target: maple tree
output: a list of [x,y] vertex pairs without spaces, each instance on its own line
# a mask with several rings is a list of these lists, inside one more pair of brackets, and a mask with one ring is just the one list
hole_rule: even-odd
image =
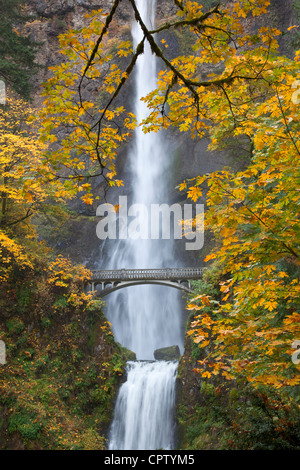
[[[201,104],[205,105],[206,118],[210,119],[211,149],[222,149],[230,138],[243,136],[248,139],[251,155],[249,166],[241,171],[225,170],[208,175],[202,175],[180,185],[180,190],[186,190],[189,197],[195,201],[201,196],[205,187],[208,210],[205,215],[207,228],[212,230],[218,242],[213,253],[206,257],[206,261],[216,259],[227,279],[221,283],[222,300],[217,307],[212,302],[210,313],[202,313],[214,299],[200,294],[200,305],[192,301],[188,308],[198,314],[189,333],[201,347],[206,347],[212,338],[216,349],[196,369],[207,377],[221,372],[226,378],[234,378],[236,374],[245,375],[248,381],[257,386],[261,383],[277,387],[300,384],[299,368],[291,362],[292,342],[300,336],[299,315],[297,301],[299,294],[299,126],[299,108],[295,93],[295,85],[299,68],[299,54],[292,60],[271,53],[271,39],[262,38],[268,43],[267,49],[253,49],[234,59],[235,66],[243,75],[224,89],[219,87],[200,97]],[[194,133],[200,131],[197,122],[188,109],[186,116],[191,116],[188,127],[194,126]],[[257,73],[257,79],[249,81],[249,71]],[[233,68],[230,62],[229,69],[231,75]],[[179,119],[186,123],[182,114]]]
[[[254,81],[261,80],[267,58],[278,47],[275,38],[281,32],[271,28],[261,28],[258,33],[250,34],[243,26],[243,19],[248,15],[255,17],[265,13],[269,2],[255,1],[236,1],[230,6],[218,4],[209,10],[196,2],[174,2],[178,8],[177,15],[155,29],[149,30],[144,23],[134,0],[129,0],[136,18],[144,34],[143,38],[133,51],[129,38],[120,31],[119,40],[109,34],[114,35],[114,22],[122,0],[115,0],[109,12],[101,10],[93,11],[86,16],[87,27],[70,31],[60,36],[61,53],[64,57],[62,63],[52,68],[52,77],[44,85],[44,108],[41,114],[43,139],[53,144],[49,153],[49,159],[68,188],[72,188],[75,194],[83,190],[86,194],[81,198],[88,204],[92,204],[93,200],[89,178],[102,175],[109,185],[122,185],[116,174],[116,159],[118,147],[129,140],[136,125],[134,114],[116,104],[118,96],[124,89],[139,56],[143,53],[145,40],[149,42],[153,53],[163,61],[165,68],[159,75],[158,88],[144,98],[152,111],[144,124],[145,132],[154,131],[174,125],[183,131],[191,131],[193,135],[201,136],[211,126],[207,122],[207,96],[216,91],[221,91],[226,95],[226,88],[238,80]],[[172,60],[167,57],[167,43],[161,35],[167,30],[180,28],[191,32],[192,53]],[[218,70],[205,78],[202,66],[209,63]],[[251,50],[242,54],[245,49],[255,47],[255,53]],[[91,99],[91,90],[99,99]]]
[[[81,199],[87,204],[92,204],[92,199],[90,178],[102,175],[110,185],[116,184],[121,186],[121,181],[116,178],[115,161],[117,148],[128,139],[134,126],[134,117],[132,113],[125,113],[124,126],[122,131],[118,120],[125,111],[123,106],[119,106],[112,110],[108,105],[102,109],[98,102],[84,99],[87,91],[83,88],[94,80],[99,82],[98,91],[113,95],[116,82],[125,80],[126,72],[121,72],[112,60],[112,55],[109,51],[109,44],[104,40],[105,34],[105,15],[98,11],[86,16],[90,20],[90,24],[78,31],[69,31],[60,37],[61,52],[65,57],[65,61],[60,65],[53,67],[53,77],[45,84],[43,95],[45,96],[44,107],[41,114],[42,130],[42,139],[53,144],[47,158],[64,182],[65,187],[75,195],[79,192],[85,192]],[[128,55],[131,49],[131,44],[126,42],[118,52],[118,56],[122,57]],[[63,138],[59,139],[57,129],[62,130]],[[103,40],[104,44],[98,44],[97,35]],[[96,41],[98,45],[96,53],[94,49]]]
[[[206,223],[216,236],[217,244],[215,250],[205,260],[217,259],[227,279],[220,287],[223,297],[213,314],[197,316],[190,332],[203,347],[208,343],[209,332],[213,335],[218,351],[207,362],[211,365],[202,373],[208,375],[220,370],[225,376],[234,377],[234,373],[245,374],[248,380],[256,385],[268,383],[276,387],[299,384],[299,369],[291,362],[292,342],[300,336],[300,319],[297,302],[299,298],[299,192],[298,184],[299,172],[299,130],[298,126],[299,108],[293,97],[294,91],[293,87],[298,71],[298,62],[282,58],[274,58],[269,64],[265,83],[259,85],[256,95],[251,91],[255,99],[248,100],[249,92],[245,95],[247,85],[243,83],[231,88],[225,98],[220,95],[216,98],[220,106],[220,123],[213,129],[211,148],[217,148],[229,133],[235,136],[246,135],[252,144],[250,165],[244,170],[237,172],[226,170],[197,178],[187,186],[189,195],[195,200],[200,197],[205,181],[208,185]],[[200,310],[212,300],[204,296],[202,306],[191,304],[190,309]],[[224,99],[231,104],[227,108]]]
[[[46,147],[38,137],[38,121],[35,116],[34,111],[22,98],[9,94],[6,103],[0,107],[0,169],[1,173],[0,186],[0,222],[1,280],[7,279],[15,262],[20,268],[33,267],[33,261],[38,253],[37,234],[34,225],[31,221],[33,216],[42,211],[46,210],[49,203],[57,203],[67,200],[68,194],[54,175],[50,166],[44,158]],[[29,245],[33,241],[34,247]]]
[[[202,303],[192,302],[188,308],[198,314],[189,333],[203,347],[213,338],[216,351],[198,368],[206,376],[220,372],[228,378],[242,372],[255,385],[262,382],[277,386],[299,384],[299,371],[290,361],[292,339],[300,335],[296,300],[300,290],[294,272],[299,266],[299,222],[298,217],[299,191],[296,184],[296,174],[299,155],[298,105],[295,99],[295,84],[299,68],[299,54],[292,60],[278,54],[278,38],[282,33],[277,29],[263,26],[254,32],[243,20],[259,17],[267,12],[269,1],[255,0],[242,0],[224,4],[218,3],[209,9],[195,1],[173,1],[179,10],[175,17],[151,30],[146,27],[134,0],[130,0],[135,16],[143,32],[143,39],[133,52],[129,41],[119,41],[117,57],[129,58],[126,67],[118,67],[109,52],[109,32],[121,0],[115,0],[109,14],[94,10],[89,16],[90,24],[79,31],[70,31],[61,37],[62,52],[70,60],[54,68],[54,74],[45,87],[44,138],[57,141],[56,126],[65,126],[70,132],[51,155],[60,164],[74,170],[67,184],[77,185],[84,179],[99,173],[105,176],[110,184],[123,184],[116,178],[115,161],[117,148],[129,138],[135,125],[134,116],[122,107],[112,108],[132,72],[146,40],[166,67],[159,73],[157,88],[143,98],[149,108],[149,115],[142,124],[145,133],[174,126],[196,138],[209,134],[211,139],[210,149],[221,149],[231,138],[247,140],[250,157],[249,165],[242,171],[225,170],[184,182],[180,186],[194,202],[201,198],[205,184],[207,205],[206,225],[215,235],[217,242],[215,250],[206,260],[217,259],[228,279],[220,286],[224,296],[218,307],[209,315],[200,312],[213,300],[201,294]],[[192,53],[169,59],[163,33],[174,28],[188,30],[191,35]],[[84,98],[88,86],[94,79],[106,95],[106,103],[100,106]],[[89,192],[83,199],[88,203],[93,203],[88,181],[84,188]],[[204,69],[210,63],[211,72],[208,76]],[[87,156],[84,164],[79,155]]]

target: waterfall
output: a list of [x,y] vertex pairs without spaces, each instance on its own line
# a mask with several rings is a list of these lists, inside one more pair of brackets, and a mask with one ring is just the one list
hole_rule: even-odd
[[[107,303],[108,318],[112,325],[116,340],[126,347],[135,352],[138,359],[153,359],[153,351],[159,348],[176,344],[183,350],[182,326],[181,322],[180,293],[175,289],[151,285],[145,285],[122,290],[109,296]],[[139,126],[134,133],[133,145],[128,157],[129,175],[131,186],[130,202],[148,209],[146,214],[142,211],[138,214],[140,228],[145,227],[148,221],[146,219],[150,212],[150,205],[154,203],[167,203],[169,192],[168,175],[170,171],[170,159],[161,133],[151,133],[145,134]],[[140,268],[156,268],[175,267],[173,240],[157,240],[140,238],[136,239],[129,238],[117,241],[109,250],[109,262],[105,269]],[[157,67],[156,57],[152,54],[149,44],[145,41],[144,53],[138,59],[135,71],[135,85],[134,110],[139,123],[147,116],[147,106],[139,99],[156,87]],[[136,4],[144,21],[148,27],[154,27],[155,13],[155,0],[138,0]],[[138,24],[134,23],[132,29],[133,42],[135,47],[143,38],[142,32]]]
[[158,362],[130,362],[128,365],[128,375],[127,380],[121,387],[116,405],[115,414],[117,418],[113,422],[111,433],[110,449],[127,450],[167,449],[172,449],[174,430],[173,409],[175,401],[175,385],[177,362],[168,362],[160,361]]
[[[172,448],[174,427],[173,422],[174,399],[177,362],[154,361],[154,351],[159,348],[176,345],[183,351],[182,314],[180,293],[174,288],[152,285],[150,284],[123,289],[107,296],[107,316],[117,341],[136,353],[137,362],[129,362],[127,370],[127,381],[122,385],[117,400],[110,436],[109,449],[145,449]],[[128,159],[131,187],[130,199],[131,207],[138,219],[141,232],[146,225],[151,203],[168,203],[170,159],[162,133],[145,133],[137,126]],[[109,250],[109,261],[106,265],[106,269],[138,268],[165,268],[175,266],[173,241],[130,236],[119,240]],[[134,110],[139,124],[147,115],[147,108],[140,98],[156,87],[157,69],[157,59],[152,53],[146,40],[143,54],[139,56],[135,71],[135,85]],[[152,0],[137,0],[136,3],[143,20],[149,28],[154,29],[156,1]],[[139,25],[135,22],[132,27],[133,44],[135,48],[144,37]]]

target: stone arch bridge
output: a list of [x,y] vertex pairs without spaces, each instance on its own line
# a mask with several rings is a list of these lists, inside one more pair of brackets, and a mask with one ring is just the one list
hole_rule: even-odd
[[155,284],[162,285],[179,289],[185,292],[192,292],[190,284],[191,280],[201,279],[205,268],[202,267],[198,268],[173,268],[151,269],[131,269],[109,270],[102,270],[92,271],[92,277],[87,283],[88,290],[93,292],[97,291],[97,297],[103,297],[119,289],[136,285],[149,284]]

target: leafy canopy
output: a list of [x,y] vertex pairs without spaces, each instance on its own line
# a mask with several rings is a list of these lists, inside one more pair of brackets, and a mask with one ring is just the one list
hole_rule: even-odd
[[[183,131],[192,130],[193,135],[200,135],[207,126],[202,119],[207,119],[206,91],[222,91],[238,80],[256,81],[265,68],[264,61],[278,46],[274,38],[280,31],[264,28],[257,34],[249,34],[243,27],[243,18],[248,14],[255,17],[264,13],[269,2],[255,1],[236,1],[231,8],[218,4],[207,11],[196,2],[174,2],[178,8],[178,13],[172,20],[150,31],[145,25],[134,0],[130,0],[134,14],[145,35],[134,51],[129,40],[120,33],[120,40],[116,47],[112,47],[116,42],[114,25],[122,0],[115,0],[109,12],[93,11],[86,17],[88,24],[79,30],[71,30],[60,37],[61,51],[64,57],[63,63],[52,68],[53,76],[44,86],[45,105],[42,114],[43,140],[53,143],[49,157],[59,174],[67,174],[69,178],[65,185],[72,185],[76,193],[78,182],[85,180],[87,194],[84,198],[85,203],[93,203],[88,179],[94,176],[102,175],[109,185],[123,184],[117,177],[115,161],[118,147],[129,139],[136,124],[133,114],[117,104],[118,95],[125,90],[125,86],[133,70],[139,55],[143,53],[145,40],[149,42],[152,50],[165,64],[165,70],[160,73],[158,87],[146,99],[152,111],[146,123],[145,131],[156,131],[161,127],[175,125]],[[193,51],[191,55],[168,60],[166,42],[162,37],[164,31],[177,28],[188,29],[194,37]],[[208,63],[216,65],[217,72],[204,79],[202,67]],[[243,60],[240,51],[256,46],[257,61],[249,52]],[[99,100],[91,99],[91,92],[99,95]],[[169,113],[165,113],[168,104]]]
[[[135,17],[143,30],[143,37],[136,50],[132,51],[130,42],[121,39],[117,49],[118,62],[112,60],[110,31],[122,0],[115,0],[108,14],[96,10],[88,16],[89,24],[80,30],[70,31],[61,37],[61,45],[66,61],[53,69],[53,76],[45,86],[45,107],[42,115],[44,140],[57,144],[48,157],[57,172],[67,169],[69,178],[66,183],[75,190],[83,179],[99,174],[104,175],[109,185],[122,184],[116,177],[115,161],[118,147],[129,139],[136,123],[133,115],[117,104],[117,97],[124,89],[146,40],[154,53],[166,67],[160,72],[156,89],[143,98],[149,108],[149,115],[142,124],[145,133],[173,126],[195,138],[209,134],[211,141],[210,149],[222,149],[233,139],[248,143],[250,158],[247,168],[237,172],[228,169],[208,175],[201,175],[179,186],[195,202],[205,194],[208,206],[205,226],[216,235],[216,247],[206,260],[216,260],[224,276],[220,289],[222,297],[215,309],[215,300],[202,294],[187,306],[196,316],[190,332],[196,343],[203,347],[210,346],[209,353],[197,369],[204,376],[221,373],[228,379],[241,375],[256,386],[262,383],[277,387],[299,384],[299,368],[291,362],[291,343],[300,336],[297,303],[299,296],[299,187],[299,108],[295,88],[299,70],[299,52],[293,60],[279,56],[277,40],[282,33],[277,29],[263,26],[256,31],[250,25],[266,12],[271,1],[255,0],[235,0],[206,8],[198,2],[174,0],[177,10],[176,16],[150,30],[145,25],[134,0],[130,0]],[[169,59],[164,33],[176,29],[189,32],[191,38],[191,53]],[[89,99],[89,86],[96,83],[102,99],[98,102]],[[90,186],[87,181],[85,202],[93,203]],[[68,129],[67,136],[59,140],[57,129]],[[207,63],[212,71],[207,74]]]
[[1,281],[7,279],[16,265],[21,269],[32,268],[35,255],[41,254],[37,248],[38,243],[30,244],[37,240],[37,236],[34,226],[31,222],[33,216],[46,210],[49,203],[61,203],[67,199],[68,194],[56,177],[51,168],[44,158],[46,147],[38,137],[38,131],[39,123],[34,111],[24,100],[11,94],[7,97],[6,105],[0,106],[0,236],[0,251],[1,255],[0,272]]

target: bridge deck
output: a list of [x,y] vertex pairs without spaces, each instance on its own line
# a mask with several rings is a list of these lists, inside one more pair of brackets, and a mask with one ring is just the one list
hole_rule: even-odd
[[198,268],[173,268],[151,269],[132,269],[110,270],[102,270],[92,271],[92,282],[116,281],[149,280],[190,280],[202,278],[203,272],[205,268],[202,267]]

